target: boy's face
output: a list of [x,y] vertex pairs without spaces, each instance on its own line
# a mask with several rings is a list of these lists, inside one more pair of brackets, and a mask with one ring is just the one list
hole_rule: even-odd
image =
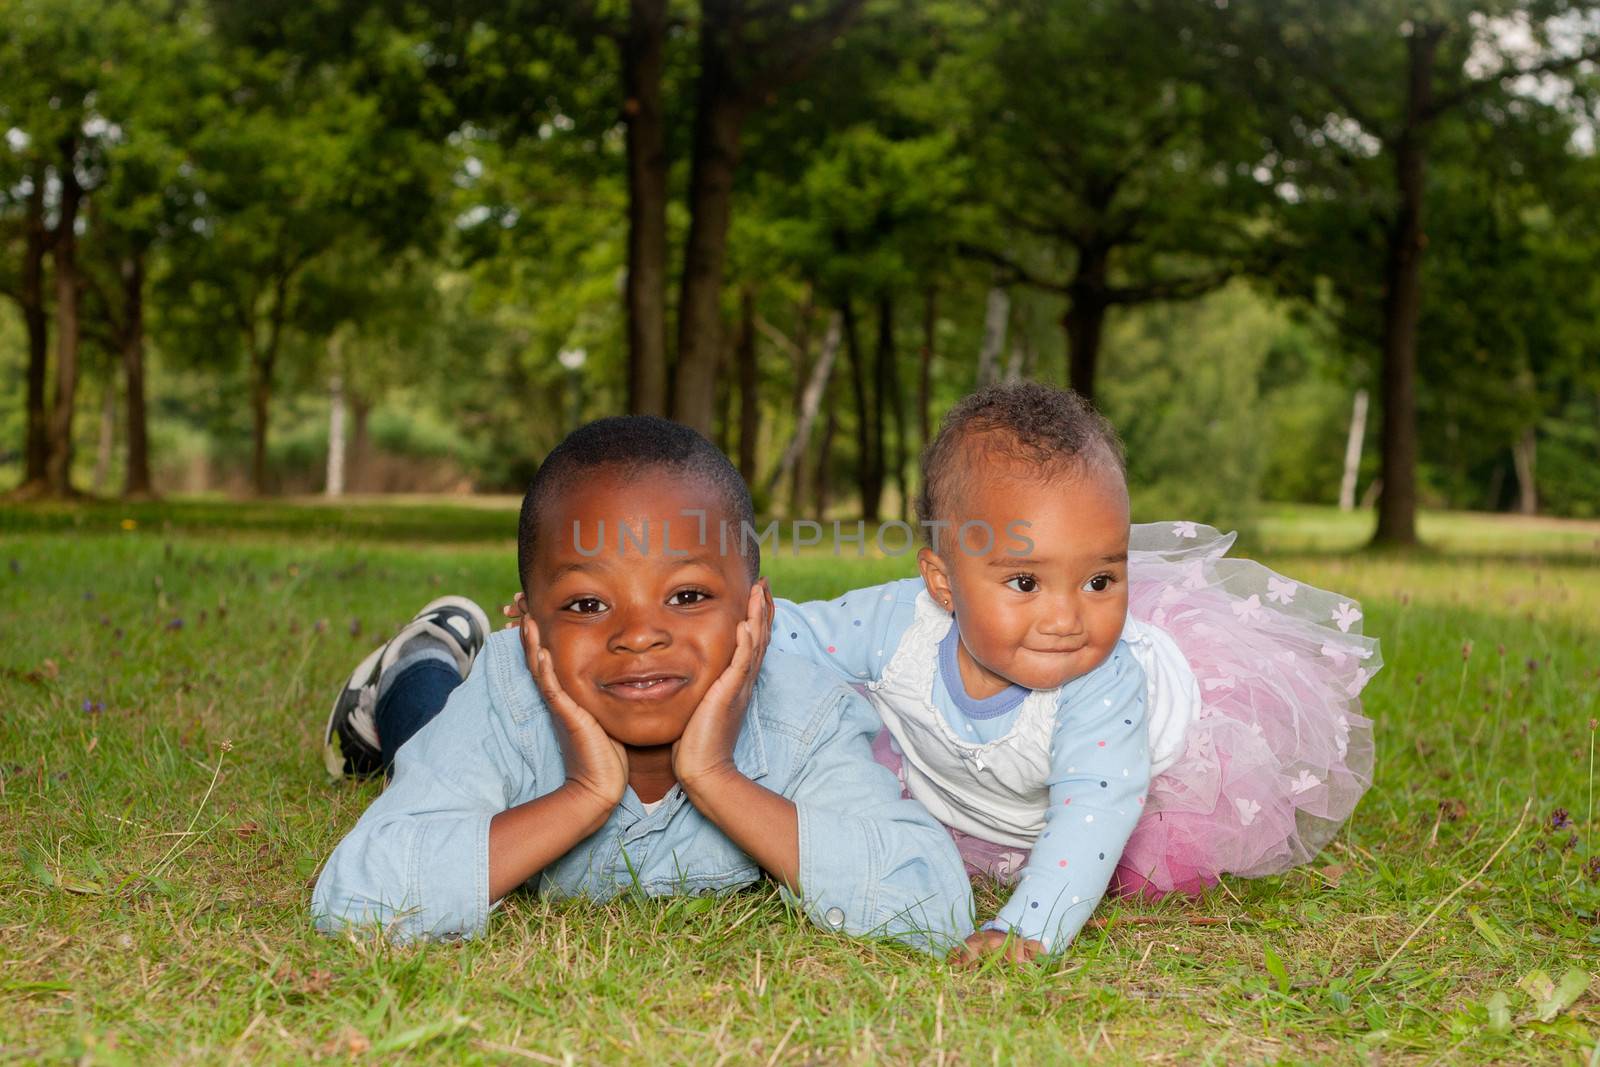
[[[1014,467],[1002,468],[967,489],[957,507],[964,520],[983,519],[995,532],[993,549],[978,555],[984,539],[976,527],[968,535],[966,550],[954,540],[958,530],[942,531],[940,555],[924,549],[919,561],[931,596],[954,611],[964,648],[979,685],[972,695],[981,699],[1014,683],[1030,689],[1052,689],[1097,667],[1107,659],[1121,635],[1127,611],[1127,556],[1129,536],[1129,504],[1124,482],[1115,470],[1093,469],[1051,479]],[[1029,550],[1006,527],[1016,519],[1030,523],[1016,531],[1034,543]],[[963,670],[969,689],[975,679]]]
[[[752,584],[735,535],[728,538],[728,552],[719,550],[718,521],[737,523],[712,485],[665,469],[629,477],[603,468],[556,496],[540,524],[532,567],[526,578],[529,608],[564,690],[613,738],[630,747],[666,746],[678,740],[707,690],[731,661]],[[701,545],[699,518],[684,511],[703,511],[706,535]],[[619,546],[623,526],[630,528]]]

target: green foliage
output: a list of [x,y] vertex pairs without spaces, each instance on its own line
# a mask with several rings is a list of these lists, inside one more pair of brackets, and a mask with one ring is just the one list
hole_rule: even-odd
[[[816,428],[808,465],[828,464],[838,510],[850,510],[869,428],[889,451],[915,452],[924,309],[935,306],[928,403],[932,419],[975,384],[988,286],[1011,285],[1010,347],[1024,373],[1064,384],[1068,369],[1062,321],[1085,249],[1106,251],[1102,397],[1127,435],[1141,501],[1235,524],[1254,499],[1328,501],[1336,493],[1352,393],[1365,386],[1374,399],[1360,488],[1372,485],[1381,407],[1376,356],[1385,237],[1394,220],[1393,151],[1404,117],[1408,32],[1443,26],[1436,95],[1473,90],[1431,121],[1418,390],[1422,486],[1435,503],[1500,510],[1516,501],[1512,445],[1534,429],[1541,505],[1555,514],[1595,514],[1597,348],[1600,344],[1600,161],[1577,140],[1596,85],[1585,67],[1530,83],[1470,84],[1498,63],[1542,61],[1595,7],[1564,0],[1485,0],[1396,5],[1383,0],[1286,0],[1273,6],[1153,0],[1002,4],[871,0],[807,76],[762,98],[744,119],[721,334],[736,336],[739,294],[752,290],[758,317],[758,481],[770,473],[794,430],[795,400],[834,305],[856,299],[869,361],[876,357],[867,301],[893,304],[896,386],[867,385],[902,401],[906,428],[860,426],[844,362],[822,408],[836,429],[827,461]],[[229,468],[248,446],[252,384],[270,384],[273,432],[290,435],[268,458],[311,480],[329,376],[340,375],[354,405],[446,428],[454,458],[481,488],[515,488],[573,421],[623,409],[627,355],[621,292],[628,236],[621,2],[464,4],[0,0],[0,292],[17,297],[27,193],[58,188],[60,139],[74,136],[73,170],[89,189],[79,253],[86,275],[80,465],[99,430],[86,411],[116,381],[115,326],[127,318],[119,274],[134,259],[146,267],[151,429],[157,470],[176,471],[200,455]],[[673,2],[664,76],[670,172],[669,273],[679,271],[701,9]],[[20,328],[1,325],[0,480],[16,479],[26,347]],[[1228,271],[1263,276],[1268,295],[1227,294],[1187,316],[1138,306],[1145,298],[1191,297]],[[731,443],[739,405],[730,363],[719,408]],[[556,357],[581,348],[588,358],[572,373]]]
[[1243,286],[1233,286],[1200,303],[1153,308],[1113,326],[1110,337],[1115,355],[1108,363],[1102,406],[1121,434],[1126,445],[1135,522],[1185,517],[1231,529],[1249,525],[1249,506],[1260,494],[1266,433],[1258,382],[1272,336],[1287,330],[1286,316]]

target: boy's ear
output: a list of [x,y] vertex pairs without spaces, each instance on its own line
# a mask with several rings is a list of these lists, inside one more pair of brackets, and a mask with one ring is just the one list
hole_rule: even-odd
[[947,610],[953,610],[953,597],[949,575],[945,561],[929,547],[923,547],[918,554],[918,565],[928,593],[936,603]]

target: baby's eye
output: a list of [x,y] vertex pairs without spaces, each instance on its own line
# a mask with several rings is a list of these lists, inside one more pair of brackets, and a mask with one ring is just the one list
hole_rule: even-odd
[[711,596],[708,592],[697,589],[686,589],[673,594],[669,599],[668,604],[674,606],[691,606],[710,600]]
[[1104,592],[1108,590],[1116,579],[1111,575],[1107,574],[1101,574],[1093,577],[1086,582],[1083,588],[1086,590],[1096,592]]
[[562,610],[581,615],[596,614],[605,610],[606,605],[597,597],[580,597],[568,603]]
[[1030,593],[1038,590],[1039,586],[1038,580],[1034,576],[1028,575],[1019,575],[1005,581],[1005,585],[1019,592]]

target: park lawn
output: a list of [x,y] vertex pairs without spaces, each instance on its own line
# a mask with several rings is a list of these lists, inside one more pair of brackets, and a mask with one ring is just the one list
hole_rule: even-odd
[[[316,748],[331,694],[358,658],[428,598],[452,590],[493,605],[515,585],[510,513],[432,503],[331,508],[184,502],[6,510],[0,514],[0,837],[0,1060],[152,1063],[404,1058],[417,1062],[1351,1062],[1596,1061],[1600,1018],[1600,899],[1594,718],[1600,711],[1600,554],[1593,525],[1427,516],[1449,552],[1371,556],[1351,552],[1360,528],[1335,513],[1298,509],[1271,514],[1254,530],[1253,547],[1286,572],[1360,597],[1387,664],[1366,694],[1379,745],[1378,781],[1343,834],[1311,868],[1256,882],[1231,879],[1199,900],[1105,904],[1069,954],[1047,966],[965,974],[891,945],[851,941],[812,929],[767,887],[721,899],[625,900],[601,907],[515,896],[475,942],[405,948],[314,934],[305,911],[315,869],[378,788],[327,779]],[[909,561],[784,554],[766,567],[779,594],[808,599],[910,572]]]

